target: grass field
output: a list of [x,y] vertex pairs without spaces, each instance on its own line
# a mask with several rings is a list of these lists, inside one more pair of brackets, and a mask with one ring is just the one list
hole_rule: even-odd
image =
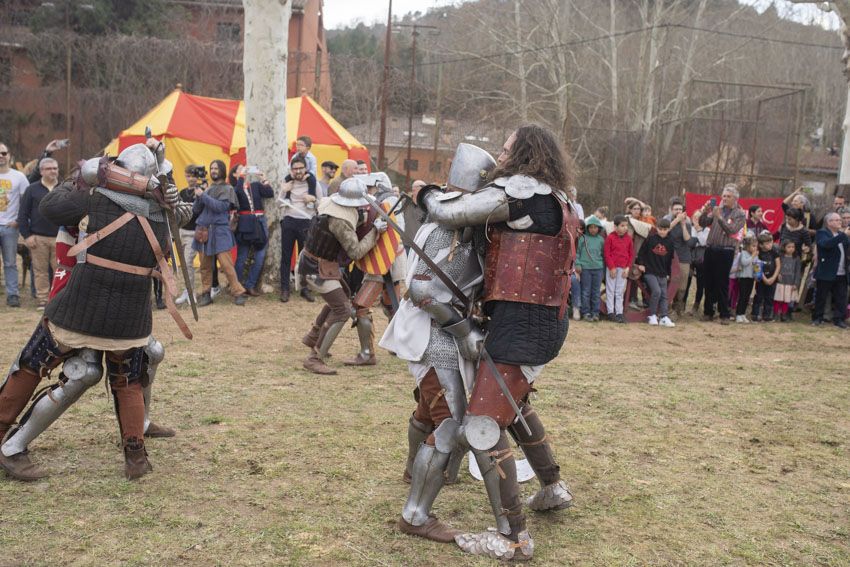
[[[409,538],[394,527],[408,488],[401,482],[413,383],[402,362],[381,351],[377,368],[341,370],[338,376],[319,377],[300,368],[307,351],[299,341],[319,307],[296,298],[285,306],[269,295],[240,309],[222,301],[202,310],[193,341],[184,340],[165,312],[155,314],[155,333],[168,349],[154,391],[154,420],[178,429],[178,437],[147,444],[155,471],[137,482],[125,482],[110,398],[102,386],[95,387],[31,448],[34,459],[52,472],[51,478],[28,485],[0,476],[0,565],[488,565],[492,561],[463,555],[456,547]],[[727,326],[686,321],[673,330],[632,325],[574,323],[561,356],[544,370],[535,403],[549,431],[564,476],[575,494],[575,507],[553,515],[529,515],[529,527],[537,545],[536,565],[850,565],[850,334],[833,328],[814,329],[803,323]],[[434,511],[452,526],[478,531],[492,524],[483,486],[464,473],[461,484],[444,489]],[[4,330],[0,359],[10,364],[39,318],[28,302],[23,309],[0,308],[0,324]],[[335,347],[333,365],[356,351],[356,333],[346,329]],[[523,489],[527,496],[536,488],[529,482]],[[380,333],[386,320],[375,315]]]

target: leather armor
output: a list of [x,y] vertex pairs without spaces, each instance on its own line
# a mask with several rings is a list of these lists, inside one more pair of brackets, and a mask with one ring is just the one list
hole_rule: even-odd
[[488,227],[489,244],[485,260],[484,279],[484,301],[507,301],[555,307],[560,307],[559,318],[563,314],[570,292],[570,277],[575,259],[575,244],[577,220],[568,203],[560,197],[557,201],[561,208],[563,219],[561,229],[557,235],[549,236],[537,233],[510,230],[502,224]]
[[318,215],[310,225],[305,245],[305,251],[320,259],[333,261],[336,262],[338,257],[342,251],[342,246],[333,233],[329,230],[329,223],[330,217],[327,215]]

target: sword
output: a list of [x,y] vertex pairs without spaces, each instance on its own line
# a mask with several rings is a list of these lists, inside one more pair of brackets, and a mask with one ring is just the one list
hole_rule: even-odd
[[[410,238],[400,228],[389,216],[373,197],[367,193],[364,197],[390,227],[397,231],[402,241],[417,253],[419,257],[464,305],[468,314],[471,307],[471,301],[450,277]],[[529,436],[532,435],[530,428],[521,412],[504,380],[490,355],[482,344],[481,355],[505,397],[509,400],[510,404],[518,419]]]
[[[163,208],[171,236],[172,256],[177,258],[180,264],[181,270],[186,287],[189,301],[195,321],[199,321],[198,309],[195,298],[192,282],[184,256],[176,215],[172,209]],[[168,185],[167,175],[158,172],[157,177],[160,184],[160,189],[164,192]],[[149,125],[145,130],[146,139],[150,139],[152,135]],[[157,160],[157,168],[159,164]]]

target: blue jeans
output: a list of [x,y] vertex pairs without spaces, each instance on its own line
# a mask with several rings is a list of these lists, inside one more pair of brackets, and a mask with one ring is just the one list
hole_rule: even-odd
[[[237,244],[237,259],[234,267],[241,284],[247,289],[252,289],[257,287],[268,245],[260,250],[256,250],[253,245],[245,244]],[[254,248],[254,260],[248,272],[247,278],[243,279],[243,274],[245,265],[248,259],[249,253]],[[266,219],[261,216],[257,219],[263,224],[266,225]]]
[[581,275],[581,312],[582,316],[589,314],[594,316],[599,314],[600,304],[601,286],[604,272],[604,268],[598,269],[583,269]]
[[17,261],[17,248],[19,233],[18,229],[5,225],[0,225],[0,246],[2,246],[2,254],[6,297],[19,296],[19,291]]
[[574,272],[571,276],[570,297],[570,303],[573,308],[579,308],[581,311],[582,305],[582,297],[580,281],[578,277]]

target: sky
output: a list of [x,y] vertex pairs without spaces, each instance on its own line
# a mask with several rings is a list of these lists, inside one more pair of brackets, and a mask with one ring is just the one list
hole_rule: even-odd
[[[360,21],[367,25],[376,21],[385,22],[387,17],[388,0],[369,0],[357,2],[350,0],[324,0],[324,22],[326,29],[342,28],[355,25]],[[789,17],[805,23],[817,23],[825,27],[833,29],[838,28],[838,18],[833,14],[826,14],[822,12],[815,6],[794,6],[783,0],[777,0],[782,14],[786,9]],[[400,17],[409,12],[416,11],[426,12],[429,8],[461,3],[466,0],[393,0],[393,12],[395,17]],[[743,4],[755,5],[757,9],[762,10],[772,3],[772,0],[738,0]]]

